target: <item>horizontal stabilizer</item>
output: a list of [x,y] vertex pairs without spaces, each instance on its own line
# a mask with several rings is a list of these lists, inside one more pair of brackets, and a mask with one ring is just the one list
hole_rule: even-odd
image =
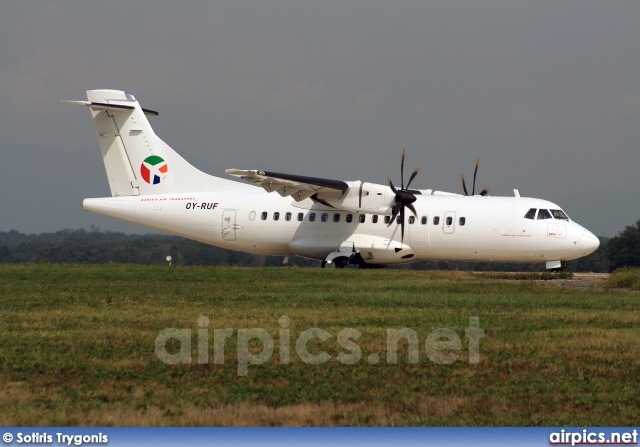
[[[66,100],[60,102],[91,107],[92,109],[97,111],[102,110],[114,112],[120,112],[128,110],[133,110],[136,108],[134,106],[121,104],[116,104],[96,102],[84,101],[78,101]],[[151,115],[156,116],[160,114],[155,111],[147,109],[142,108],[142,111],[147,115]]]

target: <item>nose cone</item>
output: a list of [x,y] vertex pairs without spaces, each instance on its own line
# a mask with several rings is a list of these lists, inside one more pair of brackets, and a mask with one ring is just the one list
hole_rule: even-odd
[[585,229],[582,234],[580,241],[581,250],[585,256],[597,250],[600,244],[599,239],[593,234],[589,231]]

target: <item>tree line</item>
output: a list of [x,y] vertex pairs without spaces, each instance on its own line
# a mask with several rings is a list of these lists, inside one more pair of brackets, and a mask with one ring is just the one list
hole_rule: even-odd
[[[146,235],[135,235],[94,229],[64,230],[53,233],[26,234],[13,230],[0,233],[0,263],[69,263],[92,264],[108,263],[161,264],[166,262],[165,258],[170,255],[175,265],[283,266],[283,257],[255,255],[228,250],[175,236],[158,234]],[[568,263],[568,270],[576,272],[608,272],[623,266],[640,266],[640,219],[634,225],[628,226],[613,238],[600,237],[600,248],[590,255]],[[486,262],[438,262],[422,261],[395,268],[430,270],[519,271],[545,271],[545,264],[490,263]],[[320,262],[292,256],[287,265],[318,267]]]

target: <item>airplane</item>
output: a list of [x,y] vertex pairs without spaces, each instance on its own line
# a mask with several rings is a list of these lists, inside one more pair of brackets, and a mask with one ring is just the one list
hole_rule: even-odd
[[389,177],[387,185],[359,181],[346,181],[259,170],[227,169],[225,173],[245,181],[230,180],[206,174],[190,164],[155,134],[146,117],[159,113],[141,107],[133,95],[124,91],[101,89],[87,91],[87,101],[62,101],[89,107],[95,125],[112,197],[84,198],[82,205],[85,210],[227,249],[256,254],[283,256],[286,264],[292,255],[321,261],[322,267],[342,268],[351,263],[365,269],[425,260],[543,263],[552,271],[564,270],[567,261],[590,254],[599,247],[599,239],[585,228],[570,219],[560,206],[542,199],[522,197],[515,188],[513,197],[491,196],[488,190],[475,194],[476,165],[471,196],[462,177],[464,195],[430,189],[409,189],[419,170],[414,171],[405,186],[404,179],[404,150],[402,155],[400,188],[396,188]]

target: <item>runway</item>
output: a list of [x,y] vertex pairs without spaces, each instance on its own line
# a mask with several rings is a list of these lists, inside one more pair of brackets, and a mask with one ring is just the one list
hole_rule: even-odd
[[552,280],[552,282],[568,287],[581,289],[590,288],[601,288],[610,275],[609,273],[574,273],[572,278],[564,279]]

